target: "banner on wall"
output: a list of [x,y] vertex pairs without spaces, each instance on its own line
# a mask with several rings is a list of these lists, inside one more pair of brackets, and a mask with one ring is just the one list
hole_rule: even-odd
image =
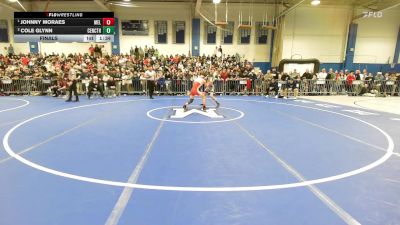
[[122,35],[148,35],[149,33],[149,21],[147,20],[122,20],[121,23],[122,31]]
[[8,27],[7,20],[0,20],[0,42],[9,42],[8,29]]
[[282,73],[290,73],[294,71],[295,68],[298,73],[303,74],[308,69],[310,73],[317,73],[319,70],[320,65],[320,61],[317,59],[300,59],[302,60],[296,59],[284,59],[280,61],[279,66],[279,71]]

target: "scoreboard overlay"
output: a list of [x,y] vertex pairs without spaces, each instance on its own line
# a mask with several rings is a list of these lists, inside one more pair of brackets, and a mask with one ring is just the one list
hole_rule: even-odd
[[115,21],[113,12],[14,12],[14,41],[17,42],[114,42]]

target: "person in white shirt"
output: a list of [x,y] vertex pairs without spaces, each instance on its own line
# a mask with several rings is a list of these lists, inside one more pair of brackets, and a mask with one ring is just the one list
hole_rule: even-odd
[[148,66],[148,70],[145,73],[145,77],[147,80],[147,84],[148,92],[150,99],[154,99],[153,97],[154,87],[156,79],[156,73],[153,68],[153,66]]
[[317,75],[318,80],[325,80],[327,76],[326,70],[324,67],[319,74],[318,72],[318,77]]
[[323,94],[321,93],[325,91],[325,82],[327,75],[326,70],[324,67],[317,75],[317,92],[319,92],[319,94]]
[[218,47],[215,47],[213,55],[216,56],[217,56],[217,55],[219,51],[218,52]]

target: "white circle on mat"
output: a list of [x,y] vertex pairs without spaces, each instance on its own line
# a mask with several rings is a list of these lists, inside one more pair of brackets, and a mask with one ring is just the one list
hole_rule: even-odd
[[25,107],[30,104],[30,102],[26,100],[22,99],[12,98],[1,98],[1,100],[13,100],[25,102],[26,103],[19,106],[15,107],[2,110],[0,110],[0,113],[8,111],[12,111],[13,110]]

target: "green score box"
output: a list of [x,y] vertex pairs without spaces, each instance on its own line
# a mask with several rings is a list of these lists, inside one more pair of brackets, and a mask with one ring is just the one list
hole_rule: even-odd
[[103,26],[102,33],[103,34],[114,34],[114,26]]

